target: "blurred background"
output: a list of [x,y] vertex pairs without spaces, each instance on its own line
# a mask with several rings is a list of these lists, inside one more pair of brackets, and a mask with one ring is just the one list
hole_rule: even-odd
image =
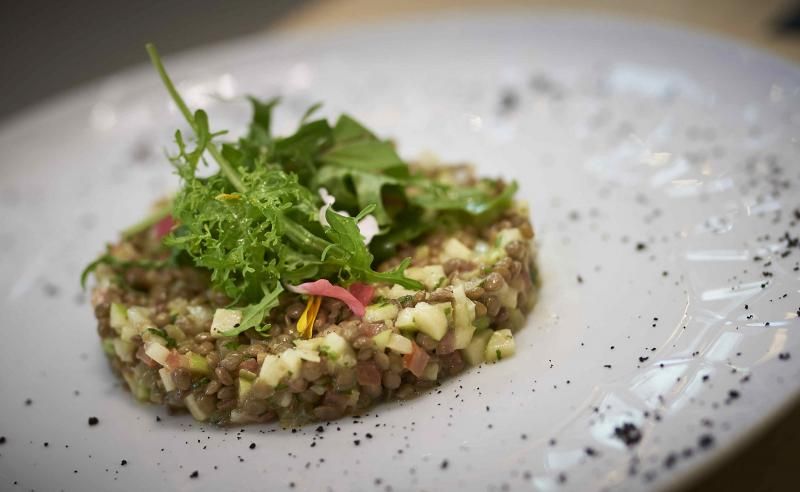
[[[89,0],[66,2],[30,0],[23,2],[0,1],[0,44],[4,59],[3,75],[0,79],[0,119],[4,119],[89,81],[145,61],[144,42],[155,41],[163,53],[175,52],[255,33],[274,34],[336,29],[345,26],[422,16],[474,10],[522,8],[620,15],[677,24],[730,37],[800,63],[800,1],[780,0],[674,0],[668,1],[638,0],[408,0],[401,2],[382,0],[225,0],[185,0],[157,1]],[[800,404],[796,404],[778,422],[743,450],[736,453],[689,490],[693,491],[752,491],[797,490],[795,470],[800,442]]]
[[29,0],[21,2],[0,1],[0,44],[4,59],[3,75],[0,79],[0,119],[36,102],[80,84],[145,61],[144,42],[153,40],[163,53],[179,51],[249,34],[336,28],[340,26],[452,11],[487,9],[531,8],[543,11],[564,10],[634,16],[681,24],[737,38],[800,62],[800,2],[793,0],[496,0],[405,0],[401,2],[386,0],[139,0],[81,0],[66,2],[47,0]]

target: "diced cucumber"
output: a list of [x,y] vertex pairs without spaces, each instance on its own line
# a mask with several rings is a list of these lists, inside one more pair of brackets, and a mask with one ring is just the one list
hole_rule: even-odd
[[374,336],[372,339],[376,347],[379,351],[383,351],[387,346],[390,340],[392,334],[392,330],[387,329]]
[[517,307],[518,292],[506,283],[504,283],[502,288],[498,290],[495,294],[499,301],[501,305],[507,308],[513,309]]
[[226,309],[220,308],[215,311],[213,317],[210,330],[211,335],[216,338],[225,337],[224,332],[231,330],[238,326],[242,318],[242,312],[238,310]]
[[366,307],[366,311],[363,318],[368,322],[378,322],[388,320],[392,320],[398,315],[398,308],[396,304],[392,303],[388,303],[381,305],[374,304]]
[[114,355],[115,353],[114,339],[110,338],[104,338],[106,339],[102,339],[101,344],[104,352],[108,355]]
[[454,300],[454,336],[455,334],[454,347],[457,349],[463,349],[467,347],[472,338],[475,331],[475,327],[473,323],[475,319],[475,303],[466,296],[463,285],[458,285],[453,288]]
[[132,337],[139,335],[139,331],[133,324],[127,323],[129,324],[125,324],[121,330],[120,336],[123,341],[129,342],[134,338]]
[[136,345],[133,343],[119,338],[113,340],[114,350],[118,358],[124,362],[133,362],[133,355],[136,349]]
[[493,332],[486,346],[484,356],[486,361],[495,362],[512,356],[515,352],[515,342],[511,330],[507,329],[504,329]]
[[507,324],[512,331],[513,332],[519,330],[525,323],[525,318],[523,314],[522,314],[520,310],[516,309],[512,310]]
[[477,330],[472,339],[467,347],[462,352],[464,359],[471,365],[478,365],[484,361],[485,349],[492,334],[492,330]]
[[208,323],[212,320],[213,314],[210,307],[204,306],[200,306],[190,305],[186,307],[187,311],[187,317],[192,321],[194,325],[199,326],[208,326]]
[[110,324],[111,328],[115,330],[119,334],[121,333],[122,329],[128,322],[127,314],[125,306],[121,304],[117,303],[112,303],[110,309]]
[[416,324],[414,320],[414,308],[410,307],[400,310],[395,321],[395,325],[398,329],[403,330],[411,330],[416,329]]
[[170,350],[163,345],[156,343],[148,343],[145,347],[145,354],[153,360],[162,366],[166,366],[166,360],[170,353]]
[[196,353],[189,352],[184,356],[185,368],[191,372],[195,374],[202,375],[210,375],[210,369],[207,361],[205,357]]
[[239,378],[242,378],[251,381],[255,381],[253,380],[257,379],[258,375],[246,369],[239,369],[239,373],[238,374]]
[[414,308],[414,320],[418,330],[426,334],[435,340],[441,340],[447,332],[448,326],[448,322],[445,310],[450,309],[449,303],[443,305],[432,305],[425,302],[420,302]]
[[169,369],[165,368],[161,368],[158,372],[166,392],[174,391],[177,388],[172,377]]
[[204,421],[208,419],[208,415],[200,408],[193,394],[190,394],[184,398],[184,403],[191,414],[195,420],[200,421]]
[[446,278],[443,267],[442,265],[430,265],[422,267],[411,267],[406,269],[405,272],[406,276],[420,282],[429,290],[433,290],[441,286]]
[[311,351],[315,352],[319,350],[319,348],[323,341],[323,337],[317,337],[309,339],[297,339],[293,342],[298,349],[306,351]]
[[457,259],[468,260],[472,258],[473,253],[469,248],[456,238],[450,238],[443,244],[443,253],[442,255],[444,260]]
[[180,328],[173,324],[169,324],[164,327],[164,330],[168,336],[172,338],[177,342],[183,341],[187,338],[186,335]]
[[386,347],[395,352],[402,354],[410,354],[413,350],[413,345],[411,340],[401,335],[392,332]]
[[138,306],[134,306],[127,309],[127,318],[130,325],[137,329],[137,334],[149,327],[154,327],[153,322],[149,319],[152,314],[152,309]]
[[238,398],[240,403],[243,402],[246,397],[252,388],[253,382],[247,379],[240,377],[238,381]]
[[293,349],[287,349],[279,356],[284,363],[288,370],[291,377],[299,375],[302,363],[302,360],[297,350]]
[[154,330],[149,329],[142,332],[140,336],[141,336],[142,340],[146,345],[153,343],[166,346],[168,341]]
[[407,289],[398,284],[394,284],[386,293],[386,297],[392,299],[397,299],[406,296],[414,296],[417,291]]
[[485,315],[475,319],[474,324],[477,330],[487,329],[488,328],[490,324],[490,320],[488,316]]
[[323,344],[320,347],[320,352],[325,353],[329,359],[342,366],[346,367],[350,367],[356,364],[355,354],[349,343],[336,332],[329,332],[324,338]]
[[301,359],[313,362],[318,362],[321,360],[319,354],[319,347],[323,341],[323,337],[316,337],[308,340],[300,339],[294,341],[298,354]]
[[431,381],[436,381],[438,376],[439,368],[439,364],[435,362],[429,362],[425,368],[423,374],[423,379]]
[[297,352],[298,356],[303,360],[314,362],[320,362],[321,359],[317,350],[309,350],[297,348]]
[[522,241],[523,237],[520,230],[517,228],[508,228],[500,231],[497,235],[496,239],[496,243],[498,248],[503,249],[510,243],[517,240]]
[[284,376],[288,374],[289,370],[283,361],[279,357],[269,353],[265,358],[260,371],[258,378],[260,380],[271,387],[276,387]]
[[150,391],[148,387],[138,378],[133,374],[127,372],[123,372],[123,377],[128,385],[131,392],[136,399],[140,401],[147,401],[150,395]]

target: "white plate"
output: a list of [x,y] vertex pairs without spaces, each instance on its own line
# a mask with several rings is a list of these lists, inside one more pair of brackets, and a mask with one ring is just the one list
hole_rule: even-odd
[[[322,99],[330,115],[346,109],[385,135],[395,136],[406,157],[429,149],[448,161],[471,160],[485,173],[517,178],[533,209],[544,285],[541,299],[519,339],[515,358],[468,372],[425,397],[330,425],[319,435],[312,426],[293,433],[274,426],[251,426],[241,432],[211,428],[134,403],[111,376],[94,331],[94,320],[76,279],[81,269],[121,227],[141,216],[150,201],[176,185],[162,154],[180,120],[149,67],[142,67],[86,88],[6,122],[0,131],[0,259],[2,317],[0,425],[0,488],[16,490],[277,490],[291,487],[312,490],[526,490],[661,489],[695,473],[777,412],[800,389],[799,246],[788,248],[784,234],[799,236],[800,69],[748,48],[685,31],[617,20],[523,15],[462,17],[348,30],[316,36],[248,39],[166,60],[192,105],[210,109],[214,129],[241,130],[249,111],[243,102],[222,103],[211,95],[285,95],[279,122],[290,129],[306,106]],[[641,430],[641,443],[627,447],[614,433],[626,422]],[[91,415],[101,419],[97,427],[86,424]]]

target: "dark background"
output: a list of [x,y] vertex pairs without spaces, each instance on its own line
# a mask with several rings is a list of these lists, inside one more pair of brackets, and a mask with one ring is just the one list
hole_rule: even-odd
[[0,5],[0,54],[2,61],[0,84],[0,119],[48,96],[133,64],[145,62],[144,42],[155,41],[163,54],[267,29],[290,10],[306,3],[300,0],[169,0],[76,0],[1,0]]

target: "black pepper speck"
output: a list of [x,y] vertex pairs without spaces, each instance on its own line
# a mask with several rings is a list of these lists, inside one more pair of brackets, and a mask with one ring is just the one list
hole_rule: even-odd
[[714,445],[714,439],[713,435],[709,434],[705,434],[700,436],[698,440],[698,444],[701,449],[708,449]]
[[640,442],[642,438],[642,432],[634,423],[626,422],[621,426],[614,428],[614,436],[623,441],[624,444],[629,447],[634,446]]
[[122,466],[126,466],[128,462],[126,461],[128,460],[123,459],[122,461],[121,459],[120,465]]
[[250,448],[251,450],[256,448],[256,443],[252,442],[249,446],[249,450]]
[[88,420],[88,425],[90,426],[94,426],[98,425],[99,421],[100,420],[96,417],[89,417]]
[[440,465],[440,468],[443,470],[447,469],[449,465],[448,459],[447,461],[445,458]]
[[188,476],[192,479],[195,479],[199,477],[199,471],[195,470]]

